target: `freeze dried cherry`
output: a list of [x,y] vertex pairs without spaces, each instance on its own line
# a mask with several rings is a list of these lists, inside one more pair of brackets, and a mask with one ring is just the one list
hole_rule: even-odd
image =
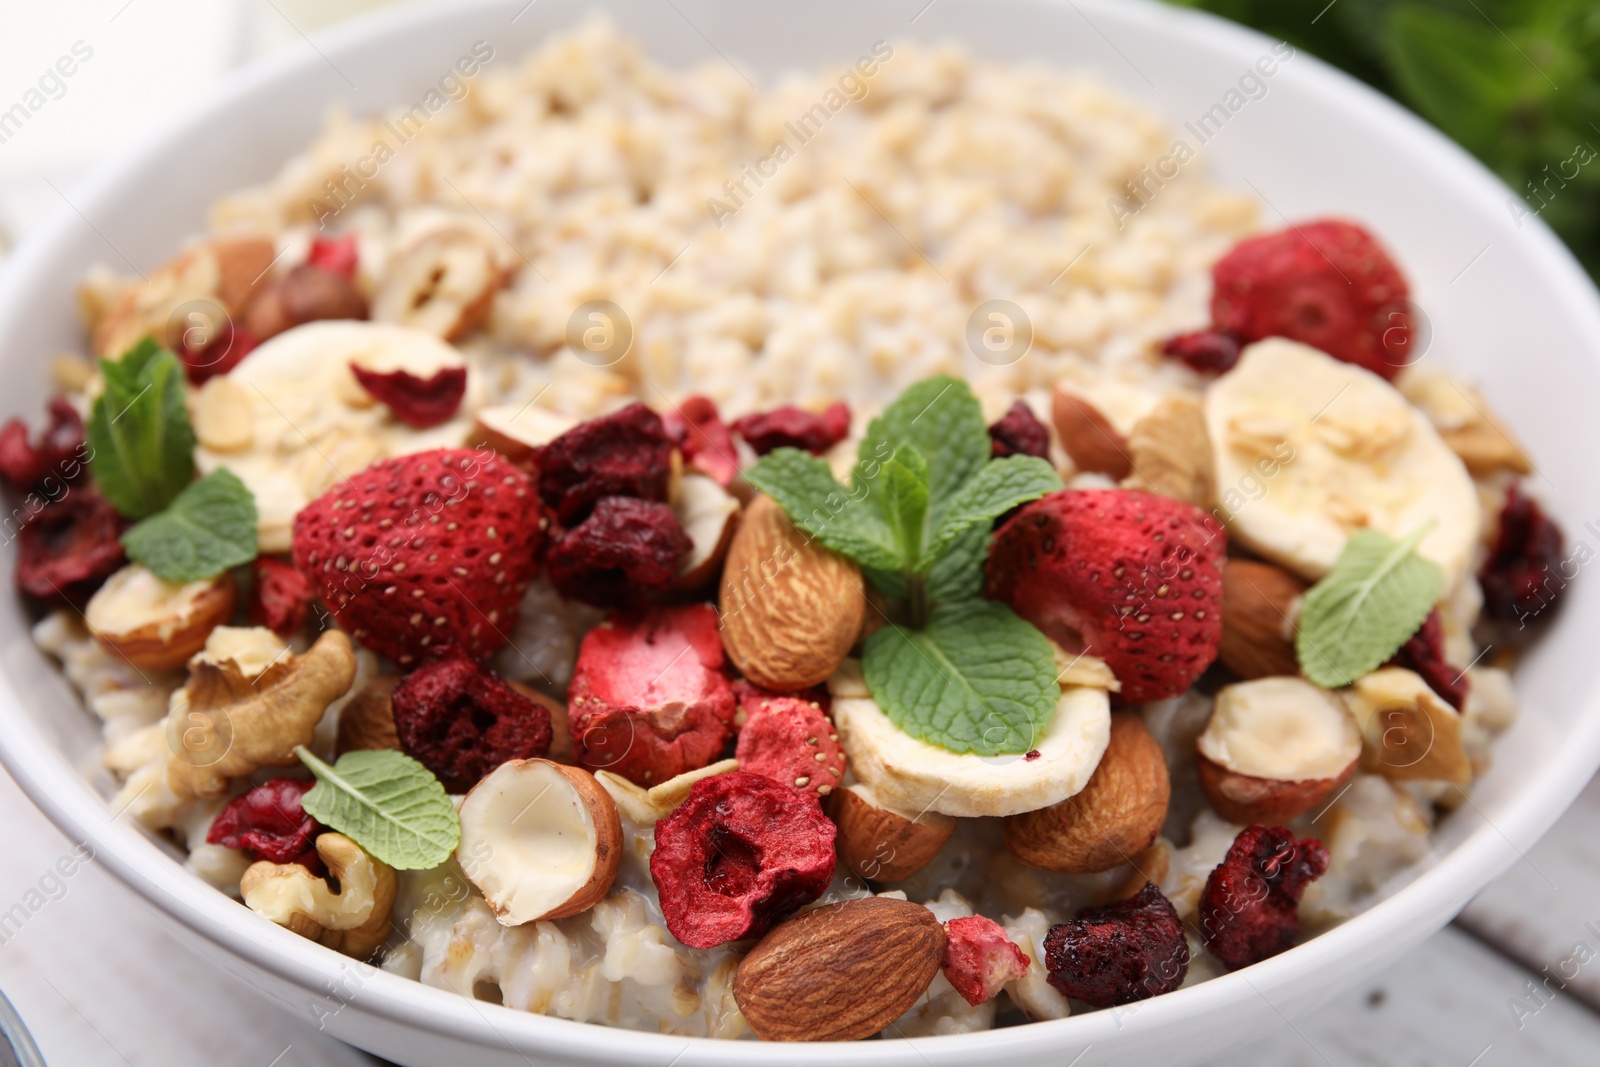
[[251,623],[269,628],[280,637],[287,637],[299,631],[305,623],[315,593],[311,581],[293,565],[268,557],[259,557],[254,564],[254,589],[249,614]]
[[397,419],[414,429],[427,429],[446,422],[455,415],[464,397],[467,383],[467,367],[443,367],[425,379],[402,369],[380,373],[352,363],[351,369],[358,382],[373,397],[388,407]]
[[850,408],[842,402],[835,402],[818,415],[793,406],[783,406],[770,411],[745,415],[735,421],[733,427],[759,456],[780,447],[793,447],[819,455],[848,436],[851,418]]
[[941,966],[943,973],[954,989],[971,1005],[978,1006],[996,997],[1005,984],[1026,974],[1030,964],[1029,959],[994,920],[980,915],[951,919],[944,924],[946,940]]
[[1500,515],[1495,542],[1478,575],[1484,594],[1484,611],[1489,617],[1502,622],[1516,621],[1524,627],[1533,617],[1558,604],[1570,576],[1562,574],[1564,538],[1560,528],[1534,499],[1524,494],[1518,484],[1512,483]]
[[611,414],[583,422],[533,453],[541,498],[556,511],[558,520],[569,527],[582,520],[602,497],[621,496],[664,502],[671,470],[673,444],[659,415],[643,404],[635,403]]
[[1232,971],[1278,954],[1293,946],[1300,932],[1298,906],[1305,889],[1328,869],[1329,853],[1318,839],[1298,839],[1287,827],[1254,825],[1243,830],[1235,839],[1222,862],[1210,873],[1201,896],[1198,915],[1201,933],[1208,949]]
[[184,366],[187,379],[192,385],[199,386],[214,377],[226,374],[234,368],[259,345],[260,339],[252,331],[225,319],[216,328],[210,337],[202,341],[191,341],[190,331],[183,331],[176,338],[171,349]]
[[620,496],[600,498],[587,518],[554,541],[546,558],[549,580],[563,597],[602,607],[624,606],[640,601],[643,591],[665,589],[677,575],[681,563],[694,546],[668,504]]
[[769,695],[740,703],[748,716],[739,733],[735,754],[743,770],[763,775],[800,791],[825,796],[839,786],[847,766],[846,757],[836,730],[817,702],[790,695]]
[[1241,354],[1241,340],[1237,335],[1225,330],[1205,329],[1171,337],[1162,343],[1162,353],[1181,362],[1200,373],[1225,373],[1235,366]]
[[1458,711],[1462,709],[1469,690],[1470,682],[1465,671],[1457,668],[1445,661],[1443,628],[1438,612],[1433,610],[1417,632],[1404,643],[1388,665],[1410,669],[1421,677],[1430,689]]
[[126,524],[113,506],[92,489],[77,489],[59,502],[46,506],[22,527],[17,536],[18,548],[15,581],[21,593],[43,600],[60,600],[81,608],[99,587],[127,561],[120,538]]
[[311,265],[349,280],[355,280],[359,263],[359,250],[357,238],[353,233],[334,238],[316,236],[312,238],[306,262]]
[[1099,1008],[1127,1004],[1173,991],[1183,983],[1190,957],[1182,923],[1173,905],[1154,884],[1148,883],[1134,896],[1102,906],[1081,909],[1075,918],[1051,928],[1044,942],[1049,983],[1060,992]]
[[281,778],[260,784],[230,801],[214,820],[206,838],[207,843],[235,849],[243,849],[274,863],[300,862],[302,856],[310,850],[317,835],[327,828],[302,809],[303,796],[316,784],[315,780]]
[[21,418],[11,418],[0,430],[0,477],[10,488],[24,492],[46,486],[47,480],[53,477],[63,485],[75,483],[87,469],[84,424],[76,409],[65,396],[58,395],[50,399],[47,408],[49,422],[36,441],[30,441],[29,427]]
[[657,824],[650,867],[668,930],[686,946],[703,949],[761,935],[794,910],[819,898],[829,885],[835,872],[835,826],[823,813],[817,800],[757,774],[735,771],[699,780],[679,807]]
[[1014,402],[1005,415],[988,428],[994,457],[1022,455],[1048,459],[1049,445],[1049,431],[1025,402],[1019,400]]
[[739,472],[737,453],[730,430],[723,421],[714,402],[707,397],[696,395],[687,398],[673,410],[662,417],[665,428],[689,466],[713,478],[726,489]]
[[402,750],[428,767],[450,793],[465,793],[492,770],[509,761],[547,756],[553,736],[549,710],[514,690],[495,674],[457,652],[428,662],[400,680],[392,695],[394,720]]

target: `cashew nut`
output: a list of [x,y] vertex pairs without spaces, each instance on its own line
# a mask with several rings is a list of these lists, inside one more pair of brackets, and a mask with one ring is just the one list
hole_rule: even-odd
[[336,892],[325,879],[316,876],[299,864],[276,864],[260,860],[246,869],[240,883],[240,894],[249,909],[308,939],[358,959],[365,959],[388,940],[397,885],[395,872],[343,835],[331,831],[317,837],[316,849],[339,888]]

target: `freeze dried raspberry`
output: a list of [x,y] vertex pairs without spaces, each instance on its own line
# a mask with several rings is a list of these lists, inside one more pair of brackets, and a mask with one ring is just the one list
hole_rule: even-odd
[[946,942],[941,966],[946,979],[970,1005],[978,1006],[996,997],[1005,984],[1026,974],[1030,961],[1017,945],[1010,940],[1001,926],[985,916],[976,915],[954,919],[944,923]]
[[252,852],[258,858],[277,863],[298,862],[300,857],[311,849],[315,837],[326,828],[302,809],[302,797],[316,784],[315,780],[282,778],[268,781],[231,800],[213,822],[206,838],[207,843]]
[[313,237],[306,262],[325,271],[338,275],[352,281],[356,276],[359,263],[359,251],[357,238],[353,233],[335,238]]
[[1176,909],[1154,885],[1147,882],[1138,895],[1103,906],[1083,908],[1073,920],[1052,927],[1044,941],[1049,983],[1060,992],[1099,1008],[1121,1005],[1167,993],[1179,987],[1188,971],[1189,950]]
[[544,502],[554,509],[561,523],[570,526],[582,520],[599,499],[609,496],[624,496],[656,501],[666,500],[673,448],[661,418],[644,404],[635,403],[609,415],[583,422],[534,452],[533,461],[538,473],[539,491]]
[[1328,870],[1329,853],[1317,839],[1297,839],[1289,828],[1254,825],[1240,832],[1222,862],[1211,872],[1201,896],[1198,916],[1202,936],[1208,949],[1232,971],[1259,962],[1292,947],[1300,931],[1298,904],[1307,886]]
[[1495,542],[1479,573],[1484,596],[1484,611],[1491,618],[1505,622],[1517,621],[1524,626],[1535,616],[1557,605],[1569,576],[1562,576],[1564,541],[1562,531],[1535,500],[1523,494],[1519,485],[1512,483],[1501,512]]
[[1458,711],[1463,707],[1470,685],[1466,672],[1446,662],[1444,655],[1444,634],[1438,612],[1434,609],[1417,632],[1408,639],[1387,665],[1410,669],[1420,676],[1433,691]]
[[1162,344],[1162,354],[1176,359],[1199,373],[1225,373],[1233,368],[1241,354],[1240,337],[1227,331],[1206,329],[1173,336]]
[[1048,458],[1049,444],[1049,431],[1024,401],[1017,400],[1004,416],[989,427],[993,457],[1020,455]]
[[639,603],[645,591],[665,589],[677,576],[680,563],[694,547],[668,504],[620,496],[600,498],[589,515],[580,524],[562,534],[551,547],[546,560],[550,582],[562,596],[605,608]]
[[793,447],[820,455],[848,436],[851,418],[849,407],[841,402],[835,402],[818,415],[793,406],[783,406],[767,412],[745,415],[735,421],[733,427],[758,455],[764,455],[779,447]]
[[1299,341],[1392,380],[1411,359],[1413,334],[1407,282],[1382,246],[1362,227],[1340,220],[1318,220],[1240,242],[1213,266],[1212,324],[1215,329],[1235,333],[1246,344],[1272,335]]
[[466,367],[443,367],[427,378],[422,378],[403,370],[377,372],[352,364],[351,369],[358,382],[373,397],[388,407],[397,419],[414,429],[426,429],[444,423],[455,415],[464,397],[467,383]]
[[243,326],[237,326],[230,320],[223,320],[216,328],[212,336],[202,342],[192,342],[188,332],[181,333],[173,344],[173,352],[184,366],[187,379],[193,385],[200,385],[214,377],[228,373],[259,345],[260,339],[250,330]]
[[763,775],[800,791],[825,796],[840,784],[847,766],[846,757],[836,731],[817,703],[791,696],[774,696],[745,705],[748,716],[739,734],[735,755],[742,770]]
[[734,697],[724,671],[724,652],[714,607],[703,604],[657,607],[641,615],[615,616],[593,629],[583,638],[569,691],[569,727],[579,763],[592,770],[606,769],[646,787],[714,762],[727,747],[734,711]]
[[511,760],[546,757],[553,737],[550,713],[546,708],[517,692],[492,672],[462,655],[454,654],[430,661],[401,679],[391,695],[394,719],[402,750],[429,768],[451,794],[465,793],[501,764]]
[[35,442],[30,442],[28,424],[18,418],[12,418],[0,430],[0,477],[10,488],[24,492],[43,486],[52,478],[62,485],[75,483],[87,469],[84,424],[75,407],[63,396],[52,397],[47,408],[50,423]]
[[676,444],[688,465],[713,478],[726,489],[739,472],[737,453],[730,431],[723,421],[713,401],[706,397],[697,395],[686,398],[677,408],[663,416],[663,422],[669,436]]
[[254,564],[254,589],[249,615],[252,624],[266,627],[281,637],[287,637],[299,631],[305,623],[314,595],[312,582],[292,565],[269,557],[259,557]]
[[758,937],[791,912],[823,895],[835,872],[835,828],[814,797],[800,794],[760,775],[737,771],[702,779],[693,786],[686,801],[657,825],[650,867],[668,929],[683,945],[706,949],[732,941]]
[[99,587],[127,561],[120,537],[125,528],[124,519],[97,492],[86,488],[75,490],[59,502],[46,506],[22,527],[17,536],[18,550],[15,579],[19,591],[42,600],[59,600],[81,608]]

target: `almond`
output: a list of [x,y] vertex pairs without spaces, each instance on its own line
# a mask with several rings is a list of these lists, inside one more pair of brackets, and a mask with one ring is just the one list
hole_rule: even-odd
[[847,655],[859,632],[866,606],[861,572],[854,563],[825,549],[795,527],[775,501],[762,495],[751,502],[728,551],[719,597],[723,643],[730,659],[746,678],[758,685],[778,691],[792,691],[824,682]]
[[840,859],[849,869],[867,880],[894,882],[910,877],[930,863],[954,832],[957,823],[953,817],[930,811],[910,816],[893,811],[881,805],[868,786],[856,783],[839,790],[832,802],[831,813],[838,827],[837,848]]
[[1082,396],[1057,387],[1054,391],[1052,406],[1052,419],[1062,446],[1080,471],[1102,473],[1119,480],[1128,476],[1132,467],[1127,440],[1113,426],[1102,412]]
[[875,1035],[912,1007],[938,974],[946,938],[938,919],[924,906],[900,900],[874,897],[850,900],[809,911],[771,930],[738,965],[733,986],[734,997],[754,1033],[768,1041],[852,1041]]
[[397,735],[392,706],[392,694],[400,679],[395,675],[382,675],[373,679],[350,699],[339,713],[336,737],[336,755],[361,750],[399,750],[401,746]]
[[212,631],[231,617],[236,601],[236,588],[230,573],[224,572],[213,579],[180,584],[163,580],[140,564],[129,564],[110,577],[86,606],[85,617],[90,632],[108,649],[138,669],[163,670],[178,668],[203,648]]
[[1219,648],[1219,660],[1245,680],[1277,675],[1298,676],[1300,669],[1295,648],[1296,622],[1307,586],[1280,568],[1269,564],[1243,560],[1227,560],[1222,575],[1223,628]]
[[1003,837],[1007,848],[1021,863],[1039,869],[1072,874],[1103,872],[1127,863],[1153,843],[1164,822],[1170,796],[1170,785],[1164,751],[1135,712],[1118,712],[1111,716],[1110,742],[1083,791],[1050,807],[1004,818]]

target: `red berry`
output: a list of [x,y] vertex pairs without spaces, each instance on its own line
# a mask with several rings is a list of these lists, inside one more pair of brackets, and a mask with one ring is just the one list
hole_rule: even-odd
[[1221,565],[1226,547],[1226,533],[1207,512],[1185,502],[1136,490],[1061,490],[1024,507],[999,529],[986,568],[988,596],[1003,601],[1072,654],[1083,652],[1104,659],[1123,686],[1117,702],[1128,705],[1175,696],[1187,690],[1215,659],[1221,636]]
[[798,790],[824,796],[839,786],[847,766],[845,754],[835,729],[817,702],[786,695],[758,697],[740,701],[748,716],[739,733],[735,754],[742,770],[760,774]]
[[380,461],[312,502],[294,518],[294,561],[297,568],[316,582],[320,598],[357,641],[405,666],[451,646],[479,659],[504,644],[515,623],[523,594],[538,572],[546,522],[529,476],[492,452],[457,449],[432,451]]
[[465,793],[490,772],[507,761],[546,757],[553,737],[549,710],[513,689],[491,671],[460,655],[432,660],[402,678],[392,694],[394,721],[402,749],[434,772],[449,793]]
[[228,373],[259,345],[259,339],[248,329],[226,320],[218,325],[214,334],[202,343],[191,344],[187,332],[180,337],[174,348],[174,353],[185,368],[186,377],[191,384],[197,386],[214,377]]
[[602,497],[582,522],[558,536],[546,557],[550,583],[566,598],[604,607],[624,606],[642,601],[644,591],[665,589],[678,574],[680,564],[694,546],[670,507],[664,503],[619,496]]
[[1167,993],[1181,986],[1190,958],[1182,924],[1173,905],[1149,882],[1133,897],[1098,907],[1082,908],[1074,919],[1052,927],[1044,942],[1050,984],[1060,992],[1099,1008],[1126,1004]]
[[1375,238],[1360,226],[1340,220],[1319,220],[1240,242],[1213,266],[1212,325],[1218,330],[1234,333],[1246,343],[1270,336],[1284,337],[1311,345],[1336,358],[1353,363],[1391,380],[1411,361],[1413,333],[1407,283],[1396,265]]
[[281,864],[294,862],[311,849],[315,837],[325,829],[316,819],[303,811],[302,802],[304,795],[317,784],[314,780],[281,778],[260,784],[230,801],[213,821],[206,839],[209,844],[250,851],[258,858]]
[[688,465],[710,476],[726,489],[739,472],[737,453],[730,431],[723,421],[713,401],[706,397],[696,395],[687,398],[673,410],[662,416],[666,430],[679,449]]
[[422,378],[403,370],[376,372],[352,363],[351,369],[361,386],[376,399],[387,406],[395,417],[407,425],[417,429],[425,429],[444,423],[454,416],[464,398],[467,382],[467,369],[463,367],[443,367],[427,378]]
[[81,608],[99,587],[127,561],[120,539],[126,525],[117,511],[94,490],[85,488],[74,490],[58,503],[50,504],[25,523],[17,536],[18,549],[15,579],[19,591],[36,599],[65,602]]
[[1404,643],[1388,665],[1410,669],[1421,677],[1433,692],[1460,711],[1464,704],[1470,685],[1466,672],[1446,662],[1444,654],[1444,635],[1441,621],[1436,610],[1431,612],[1417,632]]
[[1307,886],[1327,871],[1330,855],[1318,839],[1297,839],[1289,828],[1255,825],[1243,830],[1236,838],[1223,861],[1211,872],[1201,895],[1198,915],[1201,933],[1208,949],[1232,971],[1271,957],[1291,947],[1299,935],[1298,905]]
[[[0,479],[13,489],[23,492],[43,487],[59,498],[61,488],[78,480],[87,469],[84,424],[75,407],[63,396],[54,396],[48,405],[49,424],[35,442],[30,442],[28,424],[18,418],[12,418],[0,430]],[[47,482],[53,478],[57,484],[52,488]]]
[[850,411],[846,404],[837,401],[818,415],[793,406],[783,406],[767,412],[745,415],[734,422],[733,427],[759,456],[780,447],[793,447],[820,455],[849,435]]
[[287,637],[299,631],[304,625],[315,593],[311,581],[292,565],[270,557],[259,557],[254,564],[254,591],[249,613],[252,624],[266,627],[281,637]]
[[1241,350],[1240,340],[1236,335],[1223,331],[1208,329],[1173,336],[1162,344],[1162,354],[1177,359],[1199,373],[1225,373],[1233,368],[1239,358]]
[[563,525],[571,526],[585,518],[598,499],[609,496],[624,496],[657,501],[666,500],[673,446],[660,417],[645,405],[636,402],[612,414],[583,422],[533,453],[540,495]]
[[1561,530],[1536,501],[1523,493],[1519,485],[1512,483],[1499,518],[1498,530],[1494,544],[1479,573],[1484,595],[1484,610],[1489,617],[1504,622],[1519,622],[1524,626],[1536,616],[1557,604],[1568,581],[1562,574],[1564,538]]
[[335,238],[313,237],[306,262],[323,270],[339,275],[348,280],[355,279],[359,263],[359,250],[357,238],[353,233]]
[[989,427],[993,456],[998,457],[1021,455],[1048,458],[1049,450],[1049,431],[1025,403],[1018,399],[1004,416]]
[[955,990],[971,1005],[978,1006],[996,997],[1005,984],[1026,974],[1030,961],[1020,948],[1008,938],[1000,925],[987,917],[977,915],[950,920],[945,923],[946,941],[941,967],[945,976]]

